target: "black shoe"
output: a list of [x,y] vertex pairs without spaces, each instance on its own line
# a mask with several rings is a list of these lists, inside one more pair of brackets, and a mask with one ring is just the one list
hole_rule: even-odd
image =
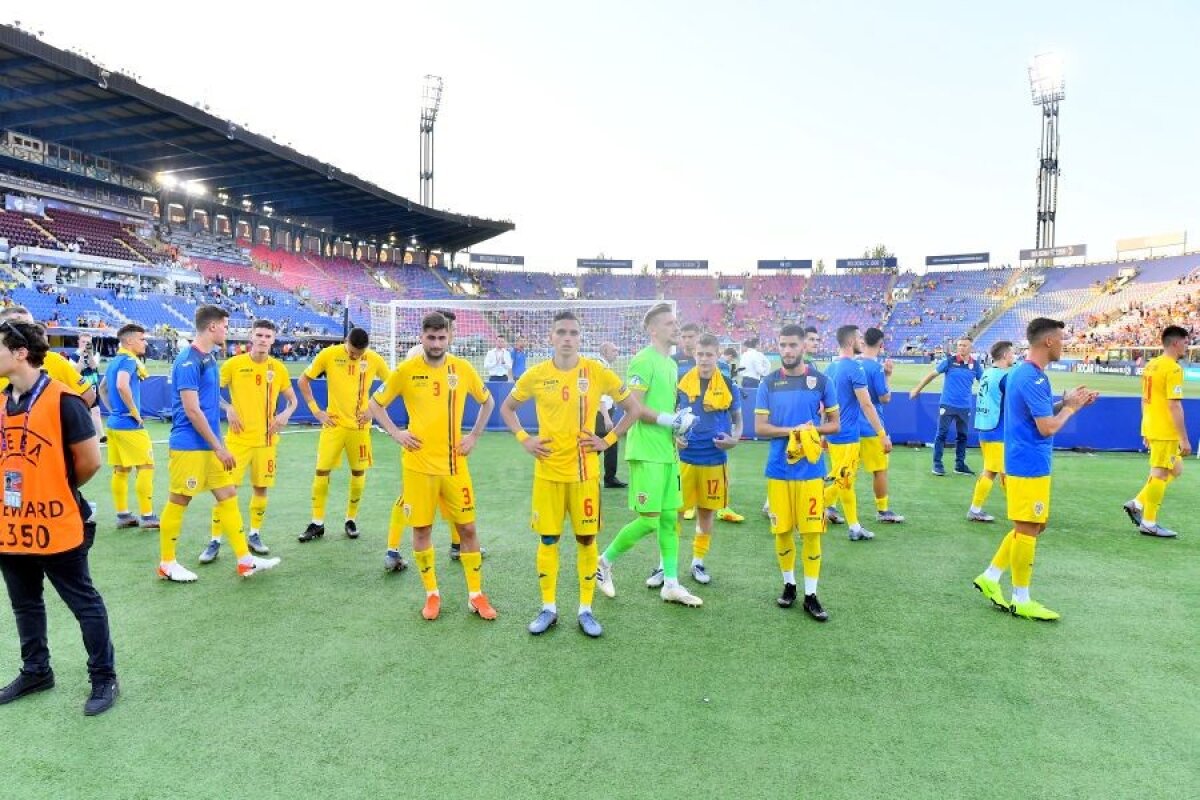
[[93,716],[101,714],[111,708],[120,693],[118,683],[116,679],[93,681],[91,694],[84,707],[84,715]]
[[804,610],[815,620],[819,622],[824,622],[828,621],[828,614],[823,608],[815,594],[806,594],[804,598],[803,605]]
[[38,674],[28,673],[22,670],[15,680],[0,690],[0,704],[7,704],[27,695],[47,690],[55,685],[53,670]]
[[797,586],[793,583],[785,583],[783,589],[781,596],[777,600],[777,604],[782,608],[789,608],[793,606],[797,596]]
[[977,474],[969,467],[965,464],[961,465],[956,465],[954,469],[955,474],[973,476]]
[[320,525],[310,522],[303,533],[298,536],[298,541],[302,543],[311,541],[315,539],[323,537],[325,533],[324,524]]
[[359,533],[355,520],[346,520],[344,526],[345,535],[351,539],[356,539],[359,537]]
[[449,555],[450,559],[456,561],[460,560],[461,550],[461,545],[453,543],[450,546]]
[[613,479],[604,481],[604,487],[617,489],[622,488],[628,488],[628,483],[615,478]]

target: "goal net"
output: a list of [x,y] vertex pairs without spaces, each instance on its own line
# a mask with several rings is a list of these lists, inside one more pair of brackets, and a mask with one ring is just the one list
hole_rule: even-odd
[[422,318],[432,311],[451,311],[456,315],[455,336],[451,352],[470,361],[482,373],[483,356],[494,347],[497,335],[503,335],[511,349],[519,336],[525,337],[528,365],[551,357],[549,338],[553,318],[559,311],[570,310],[579,318],[582,333],[581,353],[595,358],[602,343],[608,340],[617,346],[620,367],[648,342],[641,325],[644,315],[655,303],[672,301],[646,300],[480,300],[448,298],[437,300],[399,300],[371,303],[371,345],[392,367],[406,358],[411,348],[419,342]]

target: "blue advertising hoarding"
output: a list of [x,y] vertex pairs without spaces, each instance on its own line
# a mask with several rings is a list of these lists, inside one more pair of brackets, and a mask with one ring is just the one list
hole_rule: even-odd
[[926,266],[984,263],[990,263],[990,252],[941,255],[926,256],[925,261]]
[[862,258],[836,259],[836,269],[891,268],[896,268],[898,263],[896,257],[888,257],[886,258]]
[[810,259],[802,260],[757,260],[757,269],[762,270],[811,270],[814,262]]
[[633,260],[595,259],[587,259],[581,258],[577,260],[576,265],[578,269],[598,269],[602,270],[621,269],[633,269]]

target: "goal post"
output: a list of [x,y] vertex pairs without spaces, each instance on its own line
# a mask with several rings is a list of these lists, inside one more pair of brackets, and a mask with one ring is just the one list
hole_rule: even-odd
[[675,307],[674,301],[645,299],[627,300],[489,300],[447,298],[443,299],[397,300],[371,303],[370,345],[394,368],[419,341],[422,318],[433,311],[452,311],[455,315],[455,336],[451,352],[470,361],[481,373],[484,355],[494,347],[497,335],[504,335],[511,349],[520,335],[526,339],[528,365],[552,357],[549,338],[554,315],[568,309],[578,316],[581,328],[581,354],[595,357],[604,341],[611,341],[618,349],[618,365],[623,366],[631,356],[648,343],[641,324],[645,313],[656,304],[663,302]]

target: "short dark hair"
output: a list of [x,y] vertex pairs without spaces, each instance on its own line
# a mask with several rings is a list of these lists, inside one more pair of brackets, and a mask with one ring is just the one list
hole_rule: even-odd
[[792,336],[803,339],[807,331],[807,330],[798,324],[791,323],[783,326],[780,331],[779,338]]
[[1005,340],[1001,340],[993,344],[990,350],[990,354],[993,361],[1003,358],[1006,353],[1014,347],[1013,342]]
[[268,329],[274,332],[278,330],[277,326],[273,321],[263,318],[255,320],[252,325],[252,329]]
[[443,317],[449,322],[452,323],[456,321],[456,315],[454,311],[448,310],[438,310],[436,313],[440,314]]
[[803,327],[803,333],[806,335],[810,333],[819,335],[818,329],[814,326],[810,326]]
[[697,339],[697,347],[702,346],[715,348],[719,349],[720,343],[716,336],[708,333],[704,333]]
[[681,332],[693,332],[700,333],[701,329],[697,323],[689,322],[681,326]]
[[752,337],[744,341],[743,346],[747,348],[758,348],[760,341],[758,337]]
[[367,331],[359,327],[355,327],[350,330],[346,340],[349,345],[357,349],[366,349],[369,345],[369,335]]
[[442,330],[447,330],[449,326],[449,320],[442,312],[433,312],[428,314],[422,319],[421,328],[422,332],[429,330],[435,331]]
[[128,335],[138,333],[145,333],[146,329],[142,326],[136,323],[128,323],[117,330],[117,338],[122,339]]
[[1040,342],[1049,333],[1055,330],[1060,330],[1065,328],[1065,322],[1044,317],[1039,317],[1029,321],[1026,331],[1026,338],[1030,345]]
[[955,341],[963,341],[974,342],[973,338],[969,335],[965,334],[958,337]]
[[0,319],[6,319],[13,316],[23,315],[33,316],[26,306],[18,305],[13,305],[6,308],[0,309]]
[[836,330],[836,337],[839,347],[853,345],[857,337],[857,333],[859,329],[857,325],[850,324],[841,326]]
[[194,324],[197,332],[203,332],[212,324],[228,318],[230,315],[227,310],[218,306],[209,304],[199,305],[194,314]]
[[646,312],[643,318],[643,327],[647,326],[658,316],[665,313],[673,313],[674,310],[670,303],[662,302],[654,305]]
[[32,366],[40,368],[43,364],[45,356],[49,349],[49,344],[42,326],[36,323],[6,321],[0,324],[0,339],[6,348],[12,350],[23,348],[27,349],[27,361]]
[[1164,329],[1162,333],[1162,343],[1164,347],[1168,347],[1180,340],[1186,340],[1190,338],[1188,331],[1181,326],[1171,325]]
[[737,357],[738,353],[737,349],[731,346],[731,347],[724,348],[723,355]]
[[871,327],[864,330],[864,342],[867,346],[874,347],[882,343],[885,337],[884,333],[880,328]]
[[568,309],[557,312],[553,318],[552,322],[556,322],[564,320],[573,320],[578,322],[578,318],[574,312]]

